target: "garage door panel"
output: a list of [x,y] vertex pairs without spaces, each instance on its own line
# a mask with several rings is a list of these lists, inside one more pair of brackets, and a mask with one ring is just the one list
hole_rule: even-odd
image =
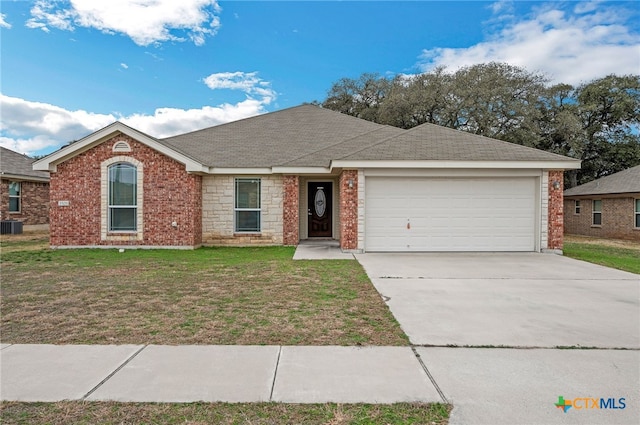
[[496,179],[467,179],[391,178],[371,177],[367,179],[365,209],[365,249],[369,251],[534,251],[535,243],[536,180],[532,178]]

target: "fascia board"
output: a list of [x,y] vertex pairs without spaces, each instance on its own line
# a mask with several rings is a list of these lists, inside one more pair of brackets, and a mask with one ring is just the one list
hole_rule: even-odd
[[208,174],[227,175],[266,175],[273,174],[272,169],[267,167],[257,167],[253,168],[249,167],[243,168],[219,167],[209,167],[207,171]]
[[27,176],[18,174],[6,173],[2,172],[4,173],[0,173],[0,176],[4,179],[10,179],[20,181],[48,182],[47,183],[51,180],[47,177]]
[[331,174],[331,169],[326,167],[273,167],[272,169],[274,174]]
[[109,138],[118,132],[122,133],[175,160],[185,165],[187,171],[192,172],[203,172],[207,170],[202,164],[166,146],[159,143],[148,136],[119,122],[116,122],[83,138],[76,142],[66,146],[59,150],[33,163],[33,170],[55,172],[57,164],[61,163],[79,154],[88,150]]
[[467,168],[483,169],[487,168],[502,169],[540,169],[555,170],[580,169],[580,161],[576,160],[556,161],[447,161],[441,160],[419,161],[404,161],[400,160],[390,161],[368,161],[362,160],[358,161],[340,160],[336,160],[331,162],[331,169],[336,168],[360,169],[361,168]]

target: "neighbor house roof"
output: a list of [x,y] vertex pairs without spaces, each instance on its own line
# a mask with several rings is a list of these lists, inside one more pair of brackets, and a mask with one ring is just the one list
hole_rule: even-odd
[[564,196],[600,195],[631,193],[640,193],[640,165],[630,168],[608,176],[568,189],[564,191]]
[[8,178],[21,180],[50,181],[49,172],[37,171],[33,171],[33,163],[35,159],[29,157],[0,146],[0,173],[3,178]]

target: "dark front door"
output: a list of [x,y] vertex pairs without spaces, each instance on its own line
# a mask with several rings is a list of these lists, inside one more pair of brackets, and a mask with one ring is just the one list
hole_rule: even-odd
[[332,237],[332,182],[308,182],[308,237]]

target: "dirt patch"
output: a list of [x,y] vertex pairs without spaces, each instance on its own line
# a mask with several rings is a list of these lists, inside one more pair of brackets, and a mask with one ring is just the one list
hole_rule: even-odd
[[623,248],[635,250],[640,252],[640,242],[618,239],[609,239],[590,237],[586,236],[572,235],[564,235],[564,241],[570,243],[576,243],[605,246],[617,248]]

